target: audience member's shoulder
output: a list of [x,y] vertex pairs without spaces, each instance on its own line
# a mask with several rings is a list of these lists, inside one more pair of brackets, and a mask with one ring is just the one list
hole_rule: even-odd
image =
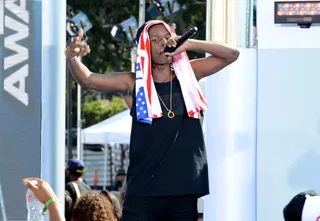
[[66,183],[65,188],[66,189],[70,189],[72,186],[73,185],[69,182],[70,183]]
[[85,183],[84,183],[86,187],[86,189],[91,190],[91,188],[89,184]]

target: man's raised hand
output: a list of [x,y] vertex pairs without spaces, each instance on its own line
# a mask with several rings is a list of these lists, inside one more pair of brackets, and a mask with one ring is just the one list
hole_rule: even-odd
[[67,47],[65,51],[65,55],[70,59],[75,57],[76,56],[84,56],[90,53],[90,49],[89,45],[83,43],[82,40],[84,32],[81,28],[78,33],[78,36],[73,38],[70,43]]

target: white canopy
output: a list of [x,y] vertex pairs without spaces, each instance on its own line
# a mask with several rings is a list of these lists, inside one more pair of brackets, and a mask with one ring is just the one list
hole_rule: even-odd
[[82,142],[85,144],[103,144],[112,143],[129,144],[130,139],[131,129],[132,118],[130,114],[130,110],[126,110],[109,118],[103,121],[84,129],[82,132]]

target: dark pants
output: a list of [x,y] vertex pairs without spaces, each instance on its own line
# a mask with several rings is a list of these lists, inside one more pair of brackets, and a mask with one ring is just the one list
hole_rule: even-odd
[[197,221],[198,214],[197,207],[197,203],[198,197],[193,195],[186,195],[182,196],[162,197],[126,197],[124,202],[124,206],[121,221]]

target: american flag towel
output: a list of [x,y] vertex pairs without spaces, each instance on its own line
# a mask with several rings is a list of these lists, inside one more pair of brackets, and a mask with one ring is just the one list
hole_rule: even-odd
[[[136,107],[137,121],[152,124],[153,118],[160,118],[163,114],[152,76],[151,61],[151,49],[148,31],[151,26],[158,24],[163,24],[168,31],[172,34],[176,32],[166,23],[162,21],[149,21],[145,26],[140,36],[137,51],[136,80],[136,87],[135,91],[136,95]],[[195,76],[186,52],[173,56],[173,67],[175,74],[179,81],[188,114],[190,118],[195,118],[200,119],[201,115],[200,110],[207,110],[207,104],[202,93]]]

